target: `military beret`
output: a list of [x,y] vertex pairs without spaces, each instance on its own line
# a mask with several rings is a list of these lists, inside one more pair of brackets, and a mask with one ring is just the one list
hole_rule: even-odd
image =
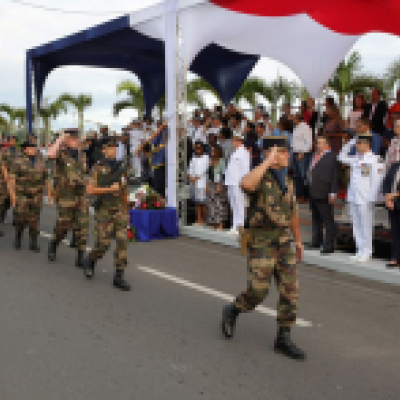
[[279,148],[288,148],[288,141],[287,137],[281,136],[269,136],[271,137],[264,138],[263,141],[263,149],[265,150],[269,150],[269,149],[274,147],[275,146]]
[[112,146],[116,147],[118,145],[117,142],[116,138],[112,137],[107,137],[102,139],[102,143],[101,144],[103,148],[105,147]]
[[21,148],[23,150],[24,150],[29,147],[31,147],[35,148],[36,146],[36,145],[28,141],[26,141],[22,143]]
[[65,134],[69,134],[69,136],[74,137],[79,137],[79,130],[76,128],[70,128],[72,129],[68,129],[64,130]]
[[232,137],[232,130],[228,127],[224,127],[220,129],[220,133],[222,134],[225,139],[231,139]]
[[372,134],[368,133],[364,134],[360,134],[357,136],[357,140],[360,141],[366,141],[370,143],[371,141],[372,143]]

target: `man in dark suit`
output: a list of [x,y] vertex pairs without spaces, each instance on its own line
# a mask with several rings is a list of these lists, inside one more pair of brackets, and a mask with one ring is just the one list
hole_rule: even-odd
[[[335,238],[334,209],[334,203],[338,187],[339,171],[339,167],[336,155],[330,150],[329,139],[322,136],[318,136],[316,146],[316,151],[307,174],[309,186],[310,202],[310,206],[312,214],[312,241],[311,248],[319,248],[322,246],[321,254],[330,254],[334,252]],[[323,238],[323,226],[325,226],[326,233],[324,242]]]
[[382,135],[386,129],[385,126],[385,119],[388,111],[388,107],[387,103],[383,100],[381,100],[381,93],[379,89],[374,89],[372,92],[372,102],[366,105],[364,113],[364,116],[370,119],[371,123],[371,128],[372,132]]

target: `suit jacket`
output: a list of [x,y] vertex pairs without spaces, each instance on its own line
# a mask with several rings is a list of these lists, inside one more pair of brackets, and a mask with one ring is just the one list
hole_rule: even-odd
[[[386,128],[385,127],[385,118],[387,114],[388,110],[388,107],[386,102],[382,100],[377,104],[377,105],[371,121],[371,128],[372,132],[381,134],[382,135]],[[370,118],[370,115],[372,107],[372,103],[368,103],[365,108],[364,115],[365,117]]]
[[309,189],[311,198],[319,200],[327,200],[330,193],[331,194],[336,194],[338,189],[339,173],[339,166],[337,156],[332,151],[323,155],[318,161],[312,169],[310,164],[310,167],[308,174],[311,176]]
[[[400,162],[396,162],[391,165],[391,166],[386,175],[383,181],[382,187],[382,191],[383,195],[387,194],[392,193],[392,187],[397,174],[398,170],[400,167]],[[400,212],[400,199],[396,197],[395,204],[395,209]],[[396,191],[400,193],[400,182],[398,182],[396,186]]]

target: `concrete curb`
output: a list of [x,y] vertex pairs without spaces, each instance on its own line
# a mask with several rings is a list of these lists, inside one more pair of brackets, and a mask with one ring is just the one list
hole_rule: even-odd
[[[374,259],[367,263],[357,263],[349,259],[349,254],[337,252],[331,255],[323,256],[316,250],[305,250],[304,263],[313,265],[330,270],[380,282],[400,286],[400,269],[387,269],[385,260]],[[182,235],[210,242],[235,248],[239,248],[237,236],[226,232],[218,232],[206,227],[180,226],[180,232]]]

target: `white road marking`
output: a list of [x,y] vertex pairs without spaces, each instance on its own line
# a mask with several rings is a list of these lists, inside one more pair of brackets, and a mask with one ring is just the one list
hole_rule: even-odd
[[[164,279],[181,285],[182,286],[201,292],[223,300],[229,302],[234,301],[234,296],[194,283],[172,275],[167,274],[163,272],[144,266],[138,265],[138,269],[142,271],[150,274]],[[264,306],[258,306],[255,310],[268,316],[275,317],[277,316],[277,311]],[[313,327],[312,323],[303,319],[297,318],[296,324],[301,327]]]

